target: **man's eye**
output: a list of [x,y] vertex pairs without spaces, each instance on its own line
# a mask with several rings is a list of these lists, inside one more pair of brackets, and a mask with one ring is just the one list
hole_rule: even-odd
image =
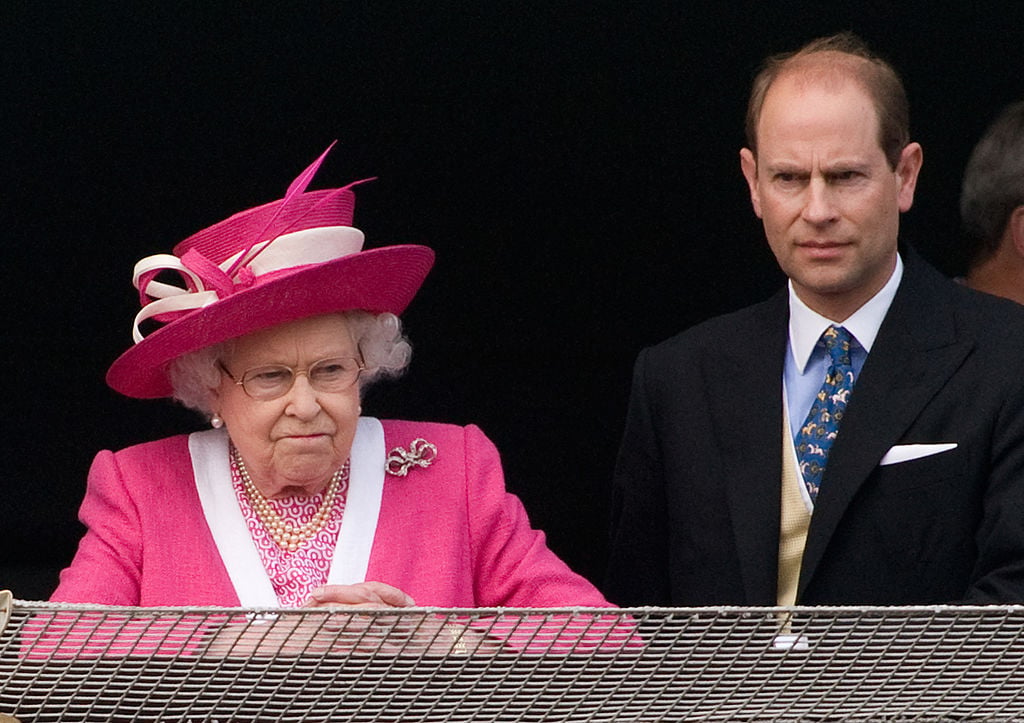
[[854,180],[860,176],[859,172],[852,170],[845,171],[840,171],[831,175],[833,182],[848,182]]

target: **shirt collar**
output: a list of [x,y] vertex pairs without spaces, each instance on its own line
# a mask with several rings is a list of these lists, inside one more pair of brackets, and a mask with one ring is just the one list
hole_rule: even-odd
[[[812,310],[802,302],[796,294],[790,280],[789,285],[789,305],[790,309],[789,328],[790,349],[797,369],[802,373],[810,359],[823,331],[830,325],[838,323],[823,316]],[[870,351],[879,329],[899,286],[903,271],[903,263],[898,253],[895,268],[885,286],[848,318],[841,323],[866,351]]]

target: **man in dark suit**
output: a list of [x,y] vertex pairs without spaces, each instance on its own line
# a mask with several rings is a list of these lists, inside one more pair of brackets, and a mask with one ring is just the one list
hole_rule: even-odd
[[1024,601],[1024,308],[951,283],[898,241],[899,215],[910,208],[922,159],[922,148],[909,140],[907,98],[896,72],[854,36],[845,34],[812,42],[796,53],[770,58],[754,82],[747,117],[748,148],[741,150],[741,167],[770,246],[790,283],[770,300],[696,326],[640,354],[614,483],[611,551],[605,591],[611,600],[624,605],[914,604]]

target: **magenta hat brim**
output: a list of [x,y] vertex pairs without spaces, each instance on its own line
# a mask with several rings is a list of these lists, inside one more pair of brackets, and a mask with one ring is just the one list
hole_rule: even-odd
[[422,284],[433,263],[435,253],[427,247],[415,245],[399,245],[362,251],[328,262],[300,268],[235,293],[208,306],[190,312],[154,331],[115,360],[107,372],[106,381],[111,388],[129,397],[146,399],[172,396],[172,389],[167,373],[168,363],[181,355],[286,322],[323,314],[359,309],[376,313],[389,312],[399,315],[405,310]]

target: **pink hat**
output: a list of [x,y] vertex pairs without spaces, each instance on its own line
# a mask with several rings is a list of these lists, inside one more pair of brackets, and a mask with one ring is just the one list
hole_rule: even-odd
[[[133,282],[139,290],[143,307],[135,319],[133,334],[136,343],[114,362],[105,376],[109,387],[132,398],[170,397],[172,389],[167,373],[168,363],[183,354],[282,323],[316,315],[355,309],[400,314],[408,306],[433,264],[434,252],[425,246],[404,245],[362,250],[363,233],[351,225],[355,200],[352,186],[306,193],[306,188],[330,148],[291,184],[284,198],[234,215],[183,240],[171,253],[147,257],[136,264]],[[183,286],[156,281],[157,274],[179,273]],[[164,323],[145,337],[139,327],[145,321]]]

